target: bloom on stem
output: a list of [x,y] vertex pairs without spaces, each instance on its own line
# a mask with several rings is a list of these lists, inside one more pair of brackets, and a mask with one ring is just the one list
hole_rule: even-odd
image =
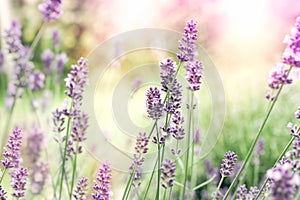
[[229,176],[233,170],[233,168],[235,165],[237,160],[237,156],[234,152],[230,151],[229,151],[224,155],[224,159],[222,161],[220,172],[222,176]]
[[38,8],[39,10],[42,14],[45,21],[50,22],[58,19],[63,13],[63,12],[60,8],[61,4],[61,0],[44,0],[43,3],[39,4]]
[[147,109],[148,117],[154,120],[156,120],[160,118],[162,116],[163,112],[163,106],[162,101],[160,96],[161,96],[159,89],[155,87],[155,88],[150,87],[147,91],[146,94],[147,99],[146,101],[146,105]]
[[172,187],[175,180],[176,175],[175,173],[176,169],[176,165],[174,161],[168,159],[164,159],[166,160],[162,163],[161,172],[161,184],[166,190],[168,187]]
[[287,46],[283,54],[283,63],[293,66],[298,67],[300,67],[300,17],[297,17],[296,22],[294,26],[291,31],[291,35],[286,35],[283,42],[286,44],[287,44]]
[[88,179],[84,177],[82,177],[78,182],[73,195],[76,200],[85,200],[87,199],[88,183]]
[[197,38],[197,24],[195,21],[191,20],[189,21],[188,21],[184,29],[184,33],[180,41],[179,42],[179,46],[178,48],[180,52],[181,53],[177,54],[177,58],[182,62],[193,61],[195,56],[195,51],[196,45],[195,45]]
[[171,125],[167,130],[168,133],[171,133],[172,137],[173,137],[177,140],[180,140],[184,138],[185,132],[185,131],[183,127],[184,118],[179,111],[176,111],[172,117],[171,121]]
[[189,62],[185,65],[186,73],[187,71],[186,78],[190,85],[189,85],[188,89],[194,91],[199,90],[200,88],[201,81],[203,70],[203,66],[202,62],[198,61],[194,61],[196,62]]
[[97,177],[97,178],[94,182],[93,190],[94,188],[95,193],[92,194],[92,198],[95,200],[107,200],[109,199],[111,194],[110,185],[110,181],[112,178],[111,170],[109,164],[105,163],[103,163],[99,170]]
[[25,193],[25,188],[27,181],[27,179],[26,181],[28,175],[27,170],[26,168],[21,167],[17,169],[13,171],[12,171],[11,175],[12,179],[11,185],[14,190],[14,193],[13,191],[12,196],[17,197],[24,197]]
[[0,199],[2,200],[6,200],[7,199],[7,195],[6,197],[7,192],[5,191],[4,190],[0,184]]
[[280,164],[276,166],[276,168],[271,169],[267,171],[267,176],[271,181],[271,197],[270,199],[274,200],[278,199],[291,200],[293,199],[293,195],[295,191],[294,188],[295,188],[297,184],[299,187],[299,174],[295,173],[295,174],[291,172],[291,165],[288,163],[284,163],[286,164],[280,165]]
[[20,128],[16,127],[10,135],[7,144],[5,148],[4,146],[4,150],[3,154],[4,160],[1,161],[3,166],[6,168],[18,168],[21,161],[20,150],[20,149],[22,145],[22,131]]

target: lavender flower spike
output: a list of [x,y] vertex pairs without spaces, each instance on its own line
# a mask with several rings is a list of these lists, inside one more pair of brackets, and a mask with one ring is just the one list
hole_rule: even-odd
[[6,147],[4,147],[4,151],[3,154],[4,160],[1,161],[4,168],[18,168],[21,161],[20,153],[20,149],[22,145],[22,130],[17,127],[18,128],[15,128],[9,137]]
[[300,185],[300,178],[298,173],[294,174],[291,170],[292,166],[288,163],[286,163],[282,165],[277,165],[277,167],[269,170],[268,169],[267,176],[272,182],[271,183],[271,197],[270,199],[274,200],[279,199],[290,200],[294,200],[293,195],[295,191],[295,187]]
[[294,26],[291,31],[291,35],[286,35],[283,42],[287,44],[287,46],[283,54],[283,63],[293,66],[298,67],[300,67],[300,17],[297,17],[296,22]]
[[189,21],[188,21],[185,28],[184,29],[184,33],[182,37],[181,41],[179,41],[179,46],[178,48],[180,52],[181,53],[177,54],[177,57],[181,62],[194,61],[196,44],[197,36],[197,24],[195,21],[191,20]]
[[150,87],[146,93],[147,98],[146,103],[147,111],[149,119],[150,118],[154,120],[156,120],[160,118],[162,116],[163,112],[163,106],[162,101],[160,97],[161,95],[159,89],[155,87],[155,88]]
[[110,185],[110,181],[112,178],[111,170],[109,164],[107,163],[103,163],[99,170],[97,177],[97,179],[94,183],[93,190],[94,188],[95,193],[92,194],[92,198],[95,200],[109,200],[111,195]]
[[76,200],[87,200],[87,196],[88,184],[88,179],[84,177],[82,177],[78,182],[73,195]]
[[6,200],[7,199],[7,195],[6,197],[7,192],[5,191],[4,190],[0,184],[0,199],[2,200]]
[[27,170],[26,168],[21,167],[15,170],[11,173],[12,180],[11,185],[14,190],[14,193],[13,191],[12,196],[19,198],[20,197],[24,197],[25,193],[25,188],[27,181],[27,179],[26,181],[28,175]]
[[175,175],[176,167],[176,163],[175,165],[174,161],[168,159],[164,159],[166,160],[162,163],[161,172],[162,173],[161,175],[162,183],[161,181],[162,188],[163,186],[166,190],[168,187],[172,187],[175,180],[176,174]]
[[224,155],[224,159],[222,161],[220,172],[222,176],[229,176],[231,173],[232,172],[237,160],[237,156],[234,152],[230,151],[229,151]]
[[186,73],[186,78],[190,85],[189,85],[188,89],[195,91],[200,89],[201,80],[203,72],[203,66],[202,62],[198,61],[194,61],[196,62],[189,62],[185,67],[187,74]]
[[58,19],[63,13],[63,12],[60,8],[61,4],[61,0],[44,0],[44,2],[38,6],[39,11],[41,12],[45,21],[50,22]]
[[288,69],[286,69],[284,64],[282,63],[277,63],[272,69],[269,75],[268,82],[269,87],[272,89],[279,89],[280,85],[283,84],[290,84],[292,83],[292,79],[288,77]]

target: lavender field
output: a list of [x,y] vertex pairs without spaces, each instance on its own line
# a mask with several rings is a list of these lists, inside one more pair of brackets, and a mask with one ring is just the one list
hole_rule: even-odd
[[26,0],[16,1],[2,0],[0,6],[1,25],[0,66],[0,147],[1,151],[0,178],[0,199],[55,199],[97,200],[120,199],[186,199],[287,200],[300,199],[300,96],[299,92],[300,42],[300,4],[290,0],[283,4],[279,1],[272,2],[225,0],[153,1],[112,1]]

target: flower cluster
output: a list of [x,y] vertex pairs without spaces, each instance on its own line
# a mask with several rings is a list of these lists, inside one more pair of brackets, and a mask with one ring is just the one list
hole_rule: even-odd
[[288,69],[286,69],[284,64],[282,63],[277,63],[272,69],[269,75],[268,82],[269,87],[272,89],[279,89],[280,85],[285,84],[290,84],[292,83],[292,79],[288,77]]
[[40,194],[42,191],[45,185],[47,178],[49,175],[49,168],[48,164],[43,163],[45,162],[39,162],[41,163],[36,163],[32,169],[32,171],[30,174],[30,192],[33,194]]
[[162,164],[161,169],[160,167],[161,173],[161,177],[162,181],[161,184],[166,190],[169,187],[173,187],[173,184],[175,180],[176,175],[175,173],[176,169],[176,165],[175,162],[169,159],[165,159],[165,160]]
[[287,46],[283,54],[283,62],[286,64],[297,67],[300,67],[300,17],[298,17],[294,26],[291,31],[291,35],[286,35],[283,42],[287,44]]
[[293,195],[295,191],[294,189],[297,184],[299,186],[300,182],[300,178],[298,173],[293,173],[291,172],[291,168],[292,166],[288,163],[286,163],[282,165],[278,164],[275,168],[268,170],[267,175],[267,176],[271,181],[271,199],[280,199],[291,200],[293,199]]
[[28,173],[26,168],[21,167],[16,169],[11,173],[12,180],[11,184],[14,191],[12,195],[13,196],[18,198],[23,197],[24,197],[26,188],[24,187],[26,186]]
[[[75,116],[74,116],[72,129],[71,136],[73,140],[73,141],[78,142],[82,142],[86,140],[86,133],[88,126],[88,120],[89,118],[87,114],[81,111],[78,111]],[[80,154],[82,151],[82,146],[79,146],[77,150]]]
[[247,188],[245,184],[242,185],[238,188],[236,198],[234,199],[239,200],[250,200],[254,199],[257,195],[259,191],[257,187],[255,186],[250,188],[248,193],[248,191]]
[[111,195],[110,186],[110,181],[112,178],[111,170],[109,164],[105,163],[103,163],[99,170],[97,177],[97,178],[94,182],[93,190],[96,192],[92,194],[92,198],[95,200],[103,200],[103,199],[107,200],[109,199]]
[[2,165],[6,168],[18,168],[21,161],[20,150],[20,149],[22,145],[22,130],[18,127],[13,130],[14,131],[10,134],[6,147],[4,147],[4,151],[3,154],[4,160],[2,160]]
[[27,138],[26,152],[30,160],[31,164],[33,164],[37,162],[40,157],[40,155],[44,140],[44,135],[39,128],[35,127],[33,127],[31,131],[31,132]]
[[237,156],[234,152],[230,151],[229,151],[224,155],[224,159],[222,161],[220,172],[222,176],[229,176],[233,170],[233,168],[235,165],[237,160]]
[[77,200],[87,200],[87,196],[88,184],[88,179],[84,177],[80,178],[74,191],[73,197]]
[[163,106],[161,98],[161,94],[158,88],[155,87],[155,88],[150,87],[147,91],[146,94],[147,99],[146,101],[146,105],[147,109],[148,117],[154,120],[158,120],[163,114]]
[[200,89],[201,79],[203,75],[203,66],[202,62],[198,61],[194,61],[196,62],[189,62],[185,65],[186,73],[187,71],[186,78],[190,85],[189,85],[188,89],[195,91]]
[[1,185],[0,186],[0,199],[2,200],[6,200],[7,198],[6,194],[8,193],[3,189]]
[[167,132],[171,134],[176,140],[180,140],[184,138],[185,132],[185,131],[183,127],[184,118],[181,114],[180,111],[176,111],[172,117],[170,126],[168,127]]
[[41,12],[45,21],[50,22],[59,19],[59,18],[63,13],[61,9],[60,8],[61,4],[61,0],[44,0],[44,2],[38,6],[39,11]]
[[189,21],[188,21],[185,28],[184,29],[184,33],[182,38],[180,42],[179,40],[179,46],[178,48],[180,52],[181,53],[177,54],[177,57],[181,62],[194,61],[196,44],[197,38],[197,24],[195,21],[191,20]]

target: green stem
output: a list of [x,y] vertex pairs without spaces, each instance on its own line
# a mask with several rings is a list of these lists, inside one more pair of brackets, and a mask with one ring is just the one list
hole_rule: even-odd
[[[274,165],[273,164],[273,169],[276,165],[285,154],[287,151],[290,145],[291,145],[295,138],[293,135],[290,140],[283,150],[280,155],[277,159]],[[267,183],[269,179],[267,178],[266,178],[259,191],[257,195],[254,200],[257,200],[258,198],[261,194]]]
[[[147,186],[146,191],[144,195],[144,198],[142,199],[147,199],[147,197],[151,183],[153,179],[155,170],[152,170],[151,176]],[[155,169],[158,162],[158,160],[156,160],[155,164],[153,169]]]
[[0,179],[0,184],[1,184],[7,170],[7,168],[5,167]]
[[183,187],[181,195],[181,199],[183,200],[185,195],[186,184],[188,175],[189,162],[190,144],[191,135],[190,130],[191,132],[192,121],[193,109],[191,109],[191,108],[193,104],[194,93],[192,91],[191,100],[191,106],[189,112],[189,117],[188,122],[189,122],[187,134],[187,151],[185,165],[185,169]]
[[216,175],[212,175],[214,176],[212,177],[208,180],[200,184],[192,189],[194,191],[195,191],[205,186],[210,183],[215,179]]
[[43,22],[43,24],[42,24],[40,29],[39,30],[32,43],[30,47],[30,52],[29,59],[33,59],[32,58],[34,54],[32,53],[34,52],[36,47],[38,43],[41,38],[41,37],[44,32],[46,28],[48,23],[47,22]]
[[[284,84],[281,84],[281,85],[269,109],[268,110],[266,115],[261,125],[253,142],[252,143],[250,148],[243,163],[236,176],[232,182],[226,193],[223,198],[223,200],[225,200],[227,199],[229,194],[239,177],[241,173],[244,169],[246,165],[249,161],[254,149],[257,142],[263,130],[270,115],[272,110],[273,110],[274,106],[277,101],[280,94],[283,88]],[[292,66],[290,66],[287,76],[289,74],[292,68]]]
[[221,180],[220,180],[217,188],[214,194],[213,200],[216,200],[217,195],[220,188],[224,180],[225,176],[222,175]]
[[156,196],[156,200],[159,200],[160,186],[160,172],[161,162],[160,158],[161,160],[160,155],[161,157],[160,152],[161,154],[160,140],[158,127],[156,125],[157,139],[157,143],[158,155],[157,160],[158,158],[157,173],[157,185]]
[[[65,166],[67,151],[69,137],[70,133],[71,123],[71,117],[69,116],[68,118],[67,129],[65,141],[64,152],[62,163],[62,167],[61,180],[59,188],[59,200],[61,200],[62,195],[63,183],[64,178],[65,174]],[[72,101],[71,104],[72,106]]]
[[128,191],[130,185],[131,185],[135,172],[135,167],[136,169],[135,165],[131,173],[131,175],[126,185],[122,198],[122,200],[125,200],[127,197],[128,196],[127,193],[129,194],[130,191]]
[[166,200],[166,189],[164,189],[164,191],[163,200]]
[[169,190],[169,196],[168,200],[172,199],[171,198],[172,190],[173,187],[172,186]]
[[72,199],[72,195],[75,182],[75,176],[76,172],[77,164],[78,150],[79,142],[76,142],[75,157],[73,162],[72,177],[71,183],[71,187],[69,195],[69,198]]
[[[258,183],[259,169],[259,165],[256,163],[254,166],[254,176],[253,185],[257,185]],[[257,159],[259,159],[258,157]]]

